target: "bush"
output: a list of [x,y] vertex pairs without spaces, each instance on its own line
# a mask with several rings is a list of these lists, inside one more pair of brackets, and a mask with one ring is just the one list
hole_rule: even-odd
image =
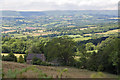
[[4,61],[14,61],[13,58],[12,58],[8,56],[3,56],[2,59]]
[[40,59],[36,57],[34,57],[32,61],[32,64],[35,65],[40,65],[47,66],[51,66],[51,64],[41,60],[42,59]]
[[24,60],[26,63],[27,54],[25,54],[24,56]]
[[40,65],[42,61],[42,60],[36,57],[35,56],[32,60],[33,65]]
[[81,67],[81,62],[79,61],[75,61],[74,67],[79,68]]
[[24,59],[22,55],[20,55],[18,60],[20,60],[17,62],[21,63],[24,63]]

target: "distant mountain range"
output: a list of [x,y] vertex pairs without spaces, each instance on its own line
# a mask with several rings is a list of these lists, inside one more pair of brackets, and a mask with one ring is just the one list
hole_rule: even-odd
[[59,11],[1,11],[0,12],[2,12],[2,16],[22,16],[26,17],[35,16],[50,15],[54,15],[58,16],[63,15],[72,15],[70,16],[75,15],[85,15],[83,14],[90,15],[96,15],[109,16],[113,16],[117,17],[118,15],[118,11],[116,10],[69,10],[61,11],[57,10]]

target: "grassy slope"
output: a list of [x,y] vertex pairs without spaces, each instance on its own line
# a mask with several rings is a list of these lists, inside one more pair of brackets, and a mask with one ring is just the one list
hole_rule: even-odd
[[[37,66],[35,67],[39,69],[43,71],[41,72],[48,74],[46,75],[53,76],[55,79],[58,74],[59,76],[59,74],[58,70],[65,69],[63,68],[68,68],[68,72],[67,73],[63,73],[63,77],[72,78],[90,78],[91,76],[92,75],[97,73],[98,72],[89,71],[84,69],[80,69],[68,67],[62,67],[48,66]],[[8,72],[8,69],[13,69],[11,70],[18,69],[20,70],[29,66],[31,66],[33,65],[23,64],[12,62],[6,62],[4,61],[2,62],[3,66],[2,64],[3,68],[3,72],[6,73]],[[32,75],[30,71],[27,72],[25,72],[24,75],[25,78],[34,78],[39,76],[36,76],[36,73],[32,72]],[[118,77],[116,75],[108,74],[109,73],[104,73],[105,76],[109,78]]]

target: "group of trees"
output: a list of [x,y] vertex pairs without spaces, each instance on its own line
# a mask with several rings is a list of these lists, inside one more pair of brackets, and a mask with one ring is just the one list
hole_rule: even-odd
[[[78,67],[83,67],[90,70],[95,71],[105,71],[110,73],[119,74],[120,74],[120,68],[119,70],[120,64],[120,51],[119,47],[120,43],[120,39],[115,37],[110,37],[108,38],[100,43],[100,45],[99,43],[96,47],[98,51],[99,52],[92,51],[94,52],[88,53],[84,50],[81,55],[81,59],[80,57],[79,62],[80,60],[79,64],[82,65]],[[85,49],[84,47],[83,49]]]
[[[18,53],[23,53],[27,55],[28,54],[32,53],[39,54],[44,53],[48,62],[53,60],[57,59],[60,64],[61,62],[61,65],[71,65],[74,59],[75,54],[76,50],[76,45],[74,41],[72,41],[72,39],[66,36],[65,37],[55,38],[50,40],[40,39],[29,40],[27,39],[16,39],[7,37],[3,38],[2,44],[3,42],[2,48],[3,46],[2,51],[4,53],[11,53],[9,52]],[[35,43],[32,43],[33,42]]]
[[26,53],[26,51],[29,47],[31,44],[31,40],[27,40],[27,42],[25,38],[25,40],[23,39],[18,39],[7,37],[3,37],[2,40],[2,52],[5,53],[11,53],[9,52],[17,53],[21,53],[19,54],[24,53]]
[[17,62],[17,58],[12,52],[10,53],[6,56],[3,55],[2,58],[3,61],[12,61]]
[[55,38],[48,42],[46,46],[45,47],[45,54],[47,58],[48,61],[55,60],[55,59],[63,65],[72,65],[73,63],[76,50],[76,46],[74,41],[71,40],[73,39],[71,39],[66,36],[58,38]]
[[6,56],[3,55],[2,58],[3,61],[11,61],[15,62],[24,63],[25,62],[23,56],[21,54],[17,60],[17,58],[12,52],[10,53]]

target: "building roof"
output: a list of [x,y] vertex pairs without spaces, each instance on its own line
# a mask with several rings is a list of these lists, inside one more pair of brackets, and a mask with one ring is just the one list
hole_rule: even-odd
[[35,57],[36,57],[44,61],[45,61],[45,57],[44,54],[28,54],[27,58],[25,59],[30,60],[31,60]]

